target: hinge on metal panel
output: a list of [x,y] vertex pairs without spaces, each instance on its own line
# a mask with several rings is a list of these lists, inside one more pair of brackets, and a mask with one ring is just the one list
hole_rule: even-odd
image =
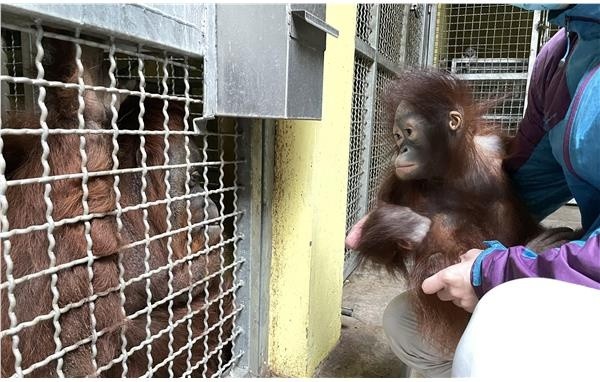
[[538,32],[538,33],[542,33],[546,31],[546,30],[550,28],[549,24],[548,26],[545,20],[540,20],[537,24],[536,28]]
[[412,3],[410,7],[410,12],[413,13],[414,13],[415,18],[420,18],[421,16],[420,7],[419,9],[419,4],[415,3]]

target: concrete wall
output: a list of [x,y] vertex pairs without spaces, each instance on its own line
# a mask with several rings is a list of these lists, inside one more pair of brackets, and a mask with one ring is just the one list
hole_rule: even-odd
[[319,364],[338,341],[340,333],[340,315],[344,245],[349,137],[350,132],[356,9],[354,4],[328,4],[326,21],[340,31],[339,39],[328,36],[324,65],[323,116],[321,121],[279,121],[275,135],[275,174],[273,198],[272,266],[270,288],[269,351],[269,367],[274,374],[282,376],[305,377],[311,376]]

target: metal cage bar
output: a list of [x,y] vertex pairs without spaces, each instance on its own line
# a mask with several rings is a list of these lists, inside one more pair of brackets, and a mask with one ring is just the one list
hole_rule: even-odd
[[368,196],[368,211],[374,208],[382,177],[389,169],[391,165],[391,160],[395,144],[389,126],[386,124],[382,99],[386,85],[391,82],[394,76],[394,74],[384,69],[379,69],[376,74],[375,99],[373,122],[371,133],[371,149],[369,157],[370,162],[369,169]]
[[[391,132],[384,126],[381,99],[385,86],[403,66],[424,66],[428,44],[425,37],[430,24],[428,6],[424,4],[358,4],[355,45],[354,75],[351,136],[349,151],[350,160],[348,178],[346,232],[373,207],[381,177],[390,162],[393,146]],[[357,265],[356,254],[349,250],[345,252],[344,278],[347,278]]]
[[[370,143],[367,134],[371,119],[370,115],[372,108],[368,105],[373,102],[369,87],[369,77],[373,67],[370,60],[358,54],[355,56],[353,89],[352,112],[348,176],[346,231],[346,235],[351,228],[365,212],[364,187],[368,181],[368,174],[364,167],[368,164],[366,156],[368,152],[367,148]],[[356,254],[351,250],[346,250],[344,257],[344,278],[347,278],[356,265]]]
[[[255,248],[246,248],[243,239],[251,236],[245,209],[254,202],[241,185],[251,158],[239,154],[247,133],[215,121],[202,120],[205,84],[203,56],[163,40],[151,43],[136,31],[127,35],[101,26],[72,23],[71,13],[59,16],[40,6],[27,16],[21,6],[2,7],[2,124],[0,128],[0,216],[2,319],[0,339],[10,354],[2,353],[3,376],[224,376],[246,355],[249,339],[239,342],[241,334],[248,332],[249,321],[239,319],[249,304],[249,294],[240,292],[249,276],[242,266]],[[156,7],[153,11],[161,19],[169,18]]]
[[428,22],[428,4],[412,4],[408,13],[407,22],[407,30],[405,42],[406,46],[406,65],[414,67],[419,67],[424,65],[424,57],[426,38],[425,28],[427,28]]

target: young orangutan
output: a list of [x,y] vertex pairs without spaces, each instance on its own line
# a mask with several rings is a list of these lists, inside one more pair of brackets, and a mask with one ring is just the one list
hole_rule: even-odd
[[[379,192],[377,207],[353,227],[346,241],[348,246],[358,250],[362,259],[383,265],[393,273],[397,273],[407,279],[421,333],[442,351],[453,351],[468,322],[470,314],[450,302],[442,301],[435,295],[425,295],[421,289],[423,280],[440,270],[460,261],[459,256],[473,248],[483,248],[486,240],[495,239],[508,246],[528,243],[544,230],[527,212],[512,189],[509,179],[502,169],[502,164],[507,138],[483,118],[488,105],[475,102],[469,85],[445,72],[431,70],[405,71],[390,85],[385,96],[388,124],[392,129],[396,147],[392,168],[386,175]],[[542,246],[556,244],[574,233],[569,229],[551,230],[550,240],[537,240],[531,245]]]

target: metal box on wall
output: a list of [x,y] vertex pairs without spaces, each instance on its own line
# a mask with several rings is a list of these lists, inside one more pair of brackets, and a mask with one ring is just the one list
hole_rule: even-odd
[[[216,49],[215,66],[216,64],[215,115],[249,117],[292,119],[320,119],[322,104],[323,60],[327,33],[337,37],[338,32],[323,21],[325,17],[325,4],[287,4],[241,5],[219,4],[216,8]],[[206,64],[210,64],[208,56]]]
[[146,45],[159,47],[204,59],[203,92],[205,117],[220,116],[290,119],[317,119],[321,118],[323,73],[323,61],[327,33],[337,37],[338,31],[324,22],[326,4],[89,4],[21,4],[2,5],[16,14],[43,17],[48,24],[84,26],[87,33],[112,36],[132,42],[132,49],[142,49]]

